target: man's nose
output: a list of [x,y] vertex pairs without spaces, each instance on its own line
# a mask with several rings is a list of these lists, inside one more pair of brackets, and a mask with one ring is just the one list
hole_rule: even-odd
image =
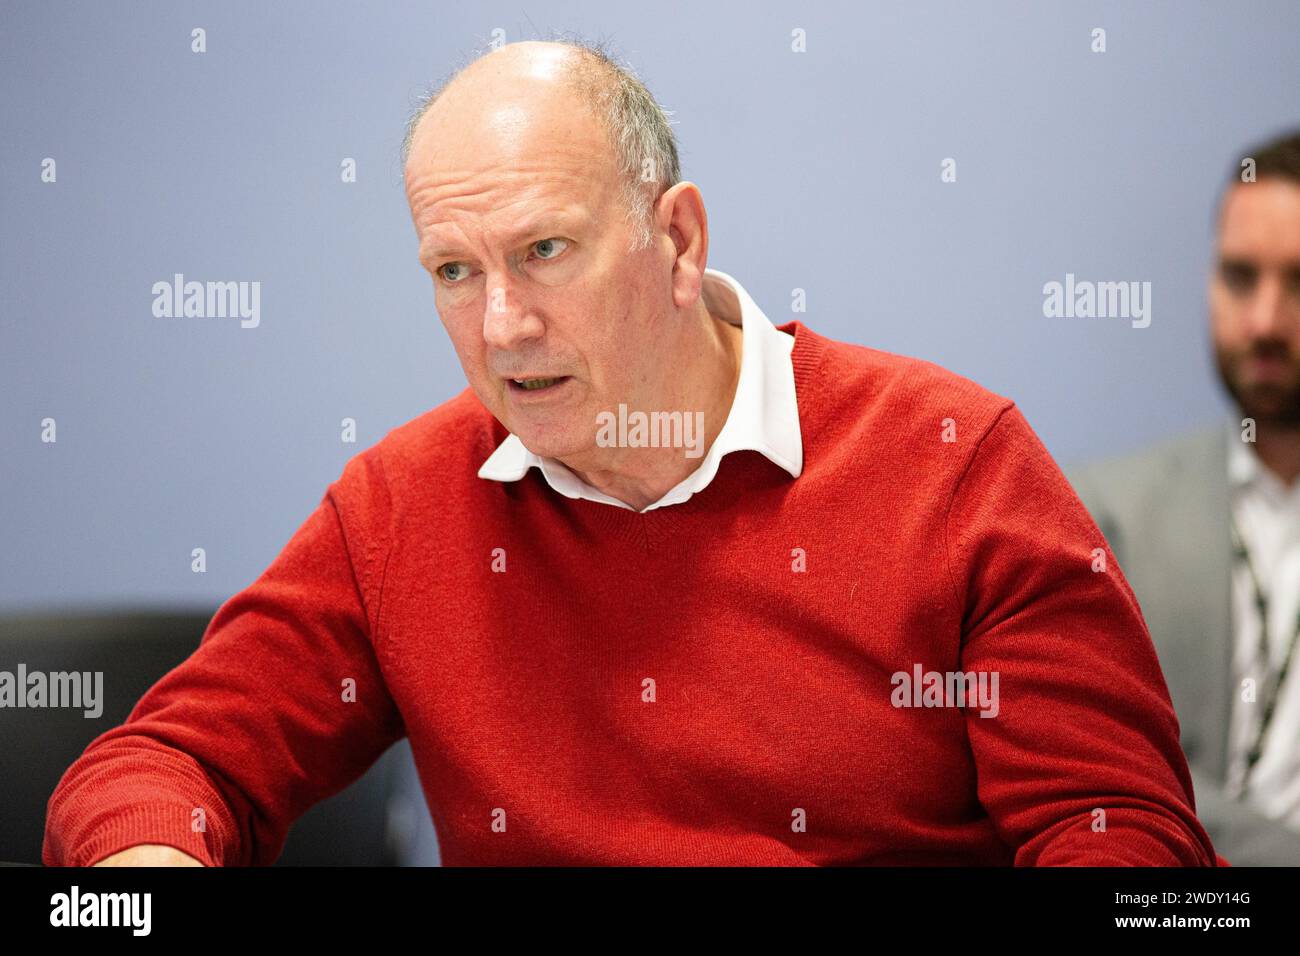
[[1248,307],[1248,322],[1251,333],[1256,337],[1281,337],[1290,334],[1289,324],[1292,318],[1287,311],[1287,303],[1281,281],[1278,277],[1270,275],[1261,278],[1257,285]]
[[545,327],[517,286],[511,283],[508,277],[499,274],[488,276],[483,319],[483,334],[485,342],[495,350],[505,352],[516,351],[522,342],[542,336]]

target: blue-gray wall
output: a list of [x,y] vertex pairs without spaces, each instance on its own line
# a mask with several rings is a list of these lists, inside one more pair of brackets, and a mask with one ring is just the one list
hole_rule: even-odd
[[[1226,413],[1210,370],[1204,299],[1213,195],[1244,147],[1300,121],[1300,6],[1293,1],[1232,3],[605,3],[3,3],[0,12],[0,608],[216,604],[250,582],[273,558],[352,455],[465,385],[434,310],[430,278],[419,269],[396,153],[413,98],[498,27],[510,41],[561,29],[614,40],[676,119],[685,176],[700,185],[709,209],[712,266],[736,275],[775,322],[790,320],[791,289],[807,290],[806,323],[829,336],[932,359],[1016,400],[1061,463],[1128,449]],[[1152,321],[1044,318],[1042,286],[1070,272],[1082,279],[1151,281]],[[191,279],[261,282],[259,327],[241,328],[238,319],[155,318],[151,287],[179,272]],[[358,421],[357,444],[340,442],[342,418]],[[192,548],[206,549],[207,573],[191,572]],[[57,420],[57,443],[41,442],[43,418]],[[940,182],[940,163],[955,158],[957,182]],[[343,159],[356,159],[357,182],[341,182]],[[206,53],[191,52],[193,28],[206,30]],[[1106,52],[1091,52],[1093,28],[1106,29]],[[806,30],[807,53],[790,51],[794,29]],[[56,160],[57,182],[41,181],[45,158]]]
[[[737,276],[776,322],[791,319],[791,289],[807,289],[806,323],[832,336],[931,359],[1017,400],[1060,462],[1126,449],[1225,412],[1207,357],[1204,297],[1212,196],[1243,147],[1300,119],[1300,4],[1282,3],[792,3],[520,4],[376,3],[4,3],[0,36],[0,468],[0,607],[218,601],[248,583],[267,565],[352,454],[464,387],[464,377],[434,313],[430,278],[419,269],[396,154],[413,97],[499,27],[510,41],[560,28],[614,39],[676,118],[685,176],[701,185],[711,218],[711,265]],[[1139,330],[1123,319],[1045,319],[1042,285],[1070,273],[1082,278],[1152,282],[1152,325]],[[241,329],[238,319],[154,318],[152,284],[178,272],[194,279],[261,282],[261,324]],[[357,444],[339,441],[342,418],[358,421]],[[191,53],[192,28],[206,29],[207,53]],[[191,572],[192,548],[206,548],[207,573]],[[1090,52],[1092,28],[1106,29],[1107,52]],[[940,182],[940,162],[956,159],[957,182]],[[57,443],[41,442],[43,418],[57,420]],[[341,182],[340,163],[355,158],[358,182]],[[790,52],[793,29],[806,30],[807,53]],[[41,182],[44,158],[56,160],[57,182]]]

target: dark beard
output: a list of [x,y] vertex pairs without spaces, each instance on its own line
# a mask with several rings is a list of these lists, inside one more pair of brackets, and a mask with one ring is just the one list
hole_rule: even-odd
[[[1269,340],[1262,340],[1244,352],[1229,353],[1221,349],[1215,348],[1215,364],[1221,383],[1232,398],[1243,416],[1254,419],[1257,423],[1290,429],[1300,428],[1300,372],[1285,343]],[[1283,357],[1291,361],[1293,372],[1291,383],[1244,384],[1238,370],[1240,361],[1250,357]]]

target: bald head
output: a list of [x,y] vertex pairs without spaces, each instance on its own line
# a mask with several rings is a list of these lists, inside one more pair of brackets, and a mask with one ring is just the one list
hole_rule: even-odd
[[577,89],[573,79],[577,57],[574,48],[550,42],[529,41],[505,46],[475,61],[455,75],[427,99],[413,120],[405,147],[407,163],[414,156],[421,157],[432,148],[484,123],[505,119],[512,110],[526,110],[531,107],[554,108],[567,100],[571,108],[577,99]]
[[583,99],[577,74],[583,54],[571,46],[551,42],[531,41],[508,45],[477,60],[452,78],[428,104],[412,129],[407,173],[436,169],[445,179],[466,175],[484,159],[501,168],[529,168],[534,157],[552,157],[562,163],[568,160],[589,162],[592,180],[616,178],[615,158],[596,114]]
[[479,132],[495,137],[500,147],[504,138],[513,136],[522,150],[526,133],[535,147],[548,135],[552,140],[578,134],[589,149],[588,162],[613,170],[627,219],[635,229],[633,250],[647,247],[650,241],[651,206],[663,192],[681,180],[678,153],[667,115],[628,66],[617,63],[603,44],[573,39],[513,42],[481,56],[451,75],[424,98],[409,121],[401,152],[409,183],[412,164],[426,163],[451,144]]
[[425,128],[441,124],[443,128],[470,125],[480,117],[483,110],[511,101],[540,102],[547,100],[567,101],[570,107],[592,105],[583,101],[583,91],[593,89],[593,57],[577,46],[547,41],[526,41],[504,46],[475,60],[455,74],[427,99],[412,125],[409,151],[414,151],[425,133]]

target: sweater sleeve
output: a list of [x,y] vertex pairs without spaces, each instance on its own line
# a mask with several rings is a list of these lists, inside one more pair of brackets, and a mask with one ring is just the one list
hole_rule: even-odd
[[[43,850],[44,864],[86,866],[135,844],[154,843],[176,847],[208,865],[269,865],[279,856],[291,824],[315,803],[340,791],[357,778],[406,731],[383,680],[371,640],[377,618],[386,494],[380,463],[364,454],[353,459],[273,562],[252,584],[226,601],[210,622],[195,653],[157,682],[137,703],[125,723],[98,736],[64,774],[49,801]],[[353,526],[353,538],[345,534],[345,513]]]
[[991,424],[972,453],[950,503],[947,532],[951,574],[963,616],[961,670],[998,676],[999,698],[996,716],[966,710],[966,725],[977,769],[978,797],[1019,865],[1214,865],[1221,862],[1195,813],[1192,780],[1180,746],[1177,719],[1140,607],[1107,542],[1053,459],[1014,404],[1006,405]]

